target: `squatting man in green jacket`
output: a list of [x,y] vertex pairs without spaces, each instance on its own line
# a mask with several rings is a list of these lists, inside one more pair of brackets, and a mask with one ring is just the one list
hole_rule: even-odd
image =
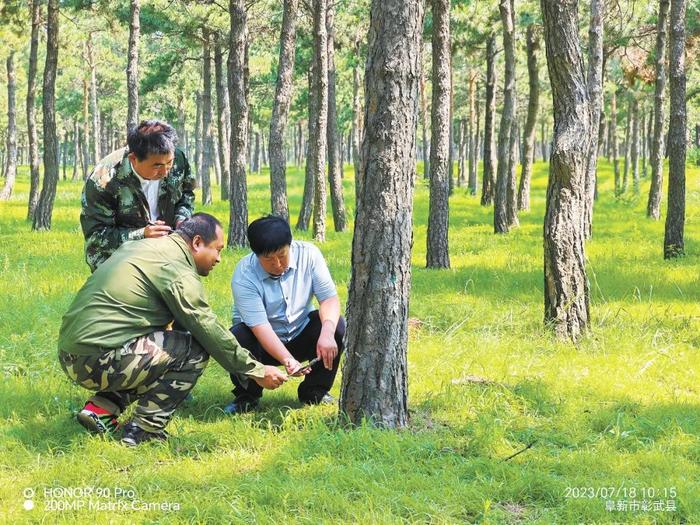
[[[266,366],[255,360],[218,321],[206,299],[200,276],[206,276],[220,260],[220,253],[224,246],[223,230],[218,220],[211,215],[199,213],[183,221],[171,235],[125,243],[92,274],[80,290],[63,318],[58,341],[58,359],[67,376],[79,385],[96,392],[77,415],[78,422],[92,432],[103,434],[116,431],[119,426],[117,418],[130,403],[136,402],[133,419],[124,426],[122,442],[132,446],[153,439],[167,439],[164,430],[175,410],[192,390],[211,356],[243,384],[253,381],[262,388],[275,389],[288,380],[286,375],[273,366]],[[164,329],[173,322],[184,331]]]

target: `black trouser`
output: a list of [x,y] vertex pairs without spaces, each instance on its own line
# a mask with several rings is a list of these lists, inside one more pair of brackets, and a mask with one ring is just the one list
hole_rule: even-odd
[[[334,360],[332,370],[326,369],[322,362],[316,363],[309,374],[305,376],[298,388],[298,397],[300,401],[317,402],[329,391],[334,382],[343,348],[343,340],[345,332],[345,320],[341,315],[336,328],[334,337],[338,346],[338,354]],[[309,322],[298,336],[285,344],[287,348],[294,358],[301,362],[312,359],[316,357],[316,347],[321,331],[321,324],[319,313],[316,309],[308,314]],[[230,329],[240,345],[248,350],[254,358],[264,364],[276,366],[281,365],[278,361],[264,350],[249,327],[243,323],[238,323]],[[244,388],[235,376],[230,375],[234,386],[233,393],[235,397],[245,400],[256,401],[262,396],[262,388],[254,380],[249,380],[247,388]]]

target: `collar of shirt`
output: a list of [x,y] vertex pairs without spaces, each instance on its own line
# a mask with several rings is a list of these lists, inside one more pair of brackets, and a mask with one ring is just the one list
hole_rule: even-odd
[[173,241],[178,245],[185,255],[188,263],[194,268],[196,269],[195,262],[192,254],[187,243],[184,239],[179,233],[175,232],[174,234],[168,236],[167,238]]
[[262,268],[257,255],[253,253],[253,264],[256,274],[260,280],[268,279],[273,280],[278,280],[288,275],[291,269],[296,270],[297,267],[296,252],[294,245],[294,240],[289,249],[289,261],[287,270],[283,274],[278,277],[273,277]]

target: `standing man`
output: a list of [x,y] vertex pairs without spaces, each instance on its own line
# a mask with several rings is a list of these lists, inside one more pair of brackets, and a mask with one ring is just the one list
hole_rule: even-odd
[[[333,384],[343,346],[345,322],[340,315],[340,305],[335,285],[320,250],[309,242],[293,241],[289,224],[281,217],[267,216],[254,221],[248,226],[247,237],[253,253],[239,261],[232,278],[232,290],[234,302],[232,332],[241,346],[249,350],[256,359],[265,364],[285,366],[289,375],[306,375],[298,388],[298,399],[305,404],[331,403],[335,401],[328,393]],[[229,415],[254,410],[262,394],[262,388],[253,383],[243,384],[236,375],[232,375],[234,400],[224,409]],[[313,367],[303,367],[299,362],[317,357],[322,360]],[[315,296],[319,304],[319,310],[313,308],[311,299]]]
[[[198,213],[180,224],[173,235],[125,243],[90,276],[63,317],[58,343],[58,359],[67,376],[79,385],[95,392],[77,416],[79,423],[92,432],[106,434],[118,430],[117,416],[132,402],[137,402],[132,421],[125,425],[122,442],[132,446],[151,439],[166,440],[165,428],[175,410],[193,388],[211,356],[243,385],[254,382],[256,387],[274,389],[286,381],[287,375],[273,367],[262,365],[237,344],[230,332],[220,324],[207,302],[200,276],[206,276],[219,261],[224,242],[221,224],[211,215]],[[166,326],[174,321],[188,331],[166,330]]]
[[85,255],[87,264],[93,272],[122,244],[126,241],[163,236],[171,232],[179,223],[193,214],[195,181],[184,153],[175,147],[177,136],[175,130],[166,123],[155,120],[147,120],[129,130],[127,137],[128,148],[120,148],[98,162],[85,184],[82,197],[81,225],[85,239]]

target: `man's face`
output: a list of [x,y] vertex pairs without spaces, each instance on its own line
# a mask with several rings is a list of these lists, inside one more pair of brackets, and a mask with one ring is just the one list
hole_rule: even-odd
[[141,178],[149,180],[157,180],[165,178],[173,165],[174,159],[174,151],[166,154],[149,154],[146,159],[140,161],[133,152],[128,155],[134,169]]
[[272,253],[265,255],[257,255],[258,259],[263,269],[269,274],[276,277],[281,275],[288,269],[289,263],[289,258],[290,246],[287,245]]
[[216,264],[220,262],[221,258],[220,254],[224,246],[224,236],[222,228],[217,225],[216,232],[216,238],[209,243],[205,243],[201,237],[197,236],[192,240],[192,245],[191,249],[197,271],[200,276],[207,276]]

